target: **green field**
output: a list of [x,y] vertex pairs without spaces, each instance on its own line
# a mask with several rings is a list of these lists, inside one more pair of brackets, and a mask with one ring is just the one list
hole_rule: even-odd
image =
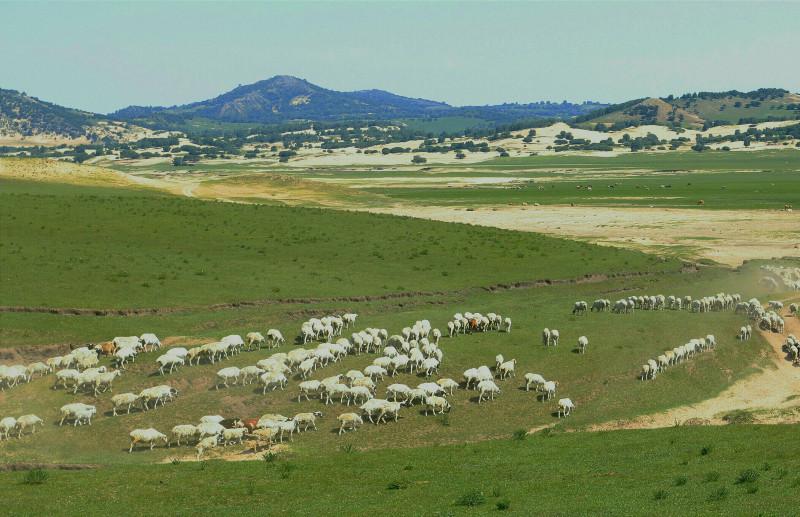
[[[341,514],[360,515],[392,505],[400,515],[494,513],[499,503],[517,514],[678,514],[690,507],[693,513],[786,514],[792,507],[785,496],[799,484],[797,458],[789,453],[798,426],[663,429],[656,431],[580,433],[593,424],[634,417],[708,399],[752,372],[769,367],[769,347],[759,334],[744,344],[734,338],[744,318],[731,312],[694,314],[683,311],[637,311],[636,315],[571,314],[573,301],[658,293],[697,297],[722,291],[766,298],[757,262],[735,271],[719,267],[687,268],[678,260],[524,233],[338,210],[199,201],[142,190],[92,188],[4,180],[0,182],[0,306],[119,309],[147,308],[151,311],[76,315],[32,312],[0,312],[0,348],[6,364],[40,360],[66,349],[62,344],[106,340],[115,336],[154,332],[174,345],[188,346],[227,335],[278,327],[289,340],[278,352],[291,350],[301,322],[311,316],[352,311],[359,313],[358,327],[388,328],[390,335],[424,317],[442,330],[455,311],[497,312],[514,320],[512,333],[492,332],[441,340],[445,358],[436,377],[460,379],[465,368],[494,364],[495,353],[517,359],[517,377],[497,382],[503,391],[493,403],[477,404],[475,391],[458,390],[451,398],[452,411],[445,416],[425,416],[419,406],[402,409],[400,420],[338,437],[335,416],[353,407],[296,400],[298,377],[292,376],[287,389],[262,394],[258,385],[213,389],[218,368],[253,364],[274,351],[245,352],[221,363],[187,367],[162,378],[155,369],[156,352],[141,355],[114,384],[114,394],[167,383],[180,389],[177,401],[152,411],[111,417],[110,393],[95,396],[52,389],[53,375],[0,392],[0,416],[34,413],[46,419],[44,428],[32,436],[0,442],[0,458],[7,463],[92,464],[101,468],[74,472],[51,471],[43,485],[26,485],[24,472],[0,472],[0,491],[11,514],[101,512],[115,507],[142,514],[142,500],[159,503],[149,513],[205,514],[233,508],[243,513],[321,514],[337,503]],[[268,412],[291,414],[323,410],[318,431],[300,434],[274,461],[169,463],[195,454],[192,446],[127,453],[129,430],[153,426],[162,432],[210,413],[252,418]],[[716,334],[719,346],[665,372],[651,383],[637,380],[643,362],[694,337]],[[556,419],[554,403],[524,390],[522,376],[533,371],[560,382],[556,398],[571,397],[578,409],[567,420]],[[74,400],[98,405],[93,426],[58,427],[58,407]],[[367,366],[375,355],[352,355],[311,375],[317,379]],[[562,330],[559,348],[542,348],[538,335],[544,326]],[[696,183],[712,190],[725,175],[748,177],[744,171],[697,175]],[[419,384],[425,377],[404,373],[378,383],[378,397],[390,383]],[[81,497],[78,488],[103,484],[103,497]],[[590,338],[589,354],[579,355],[572,349],[581,334]],[[550,429],[515,440],[514,433],[543,427]],[[743,199],[749,186],[727,189]],[[766,174],[790,178],[786,167]],[[470,510],[459,503],[478,503]]]

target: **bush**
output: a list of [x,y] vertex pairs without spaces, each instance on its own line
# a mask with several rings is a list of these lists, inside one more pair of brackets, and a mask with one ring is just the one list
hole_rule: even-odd
[[728,489],[725,487],[721,487],[714,491],[708,496],[708,500],[713,502],[716,501],[721,501],[727,498],[728,494]]
[[727,414],[723,416],[723,420],[730,424],[746,424],[753,423],[755,420],[754,416],[749,412],[745,410],[738,410]]
[[424,157],[419,155],[414,155],[411,161],[414,164],[420,164],[428,162],[426,161],[428,160]]
[[522,441],[527,437],[527,431],[524,429],[518,429],[513,432],[512,437],[513,440]]
[[49,475],[45,470],[41,469],[34,469],[27,472],[23,480],[24,484],[33,485],[39,485],[44,483],[48,479]]
[[737,478],[736,482],[737,484],[752,483],[758,480],[760,476],[756,470],[752,469],[747,469],[742,471]]
[[496,509],[502,511],[508,510],[510,507],[510,502],[507,498],[497,502],[496,505]]
[[709,455],[712,450],[712,446],[710,445],[704,445],[700,450],[700,455]]
[[705,482],[715,482],[719,480],[720,478],[720,473],[715,471],[714,471],[707,473],[704,478]]
[[757,485],[754,484],[747,487],[749,488],[746,489],[746,493],[750,494],[754,494],[758,492],[758,488],[759,489]]
[[484,495],[481,491],[477,490],[472,490],[462,495],[456,500],[456,504],[460,506],[475,507],[481,505],[485,503],[486,499]]
[[398,480],[390,482],[387,486],[387,490],[399,490],[408,488],[409,484],[409,482],[405,480]]
[[675,486],[681,486],[685,485],[689,481],[688,480],[687,476],[679,476],[674,479]]
[[654,491],[654,500],[662,500],[666,499],[668,494],[666,490],[661,489]]

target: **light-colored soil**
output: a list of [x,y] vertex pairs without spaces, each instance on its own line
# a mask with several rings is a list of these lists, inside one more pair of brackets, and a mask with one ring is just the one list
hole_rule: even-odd
[[11,179],[31,180],[36,181],[65,183],[81,185],[128,186],[136,185],[134,181],[127,175],[110,169],[85,165],[80,165],[70,162],[45,159],[23,158],[0,158],[0,177]]
[[782,257],[800,254],[800,236],[796,233],[800,225],[800,216],[794,212],[750,210],[713,210],[624,207],[577,207],[548,205],[542,206],[481,208],[470,211],[464,208],[427,206],[419,207],[396,206],[389,208],[375,208],[370,211],[450,222],[457,222],[515,230],[537,232],[568,237],[597,243],[660,253],[675,251],[697,258],[702,257],[735,267],[748,259]]
[[[796,335],[800,334],[800,320],[793,317],[786,317],[786,334],[777,334],[770,332],[761,332],[772,347],[771,357],[773,361],[772,367],[751,375],[735,383],[719,395],[696,404],[675,408],[661,413],[642,416],[630,421],[615,421],[589,427],[591,431],[623,429],[643,429],[669,427],[676,425],[696,424],[707,425],[720,425],[728,423],[722,418],[727,414],[739,410],[751,411],[757,423],[800,423],[800,369],[785,359],[785,354],[781,349],[785,336],[791,333]],[[734,346],[747,346],[746,342],[737,342]]]

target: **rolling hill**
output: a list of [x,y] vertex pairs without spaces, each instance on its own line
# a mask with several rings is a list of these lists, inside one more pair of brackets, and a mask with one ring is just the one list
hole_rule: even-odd
[[137,139],[145,135],[147,131],[124,122],[113,121],[102,115],[65,107],[30,96],[23,92],[7,89],[0,89],[0,145],[51,145],[88,143],[107,138],[117,141]]
[[625,127],[652,124],[674,126],[696,129],[724,124],[751,123],[775,120],[783,120],[800,118],[800,95],[781,89],[764,88],[744,93],[734,90],[723,92],[702,92],[683,95],[679,97],[670,96],[663,98],[644,98],[606,107],[590,113],[576,117],[575,122],[587,127],[595,127],[601,124],[614,129],[621,129]]
[[405,97],[377,89],[343,92],[330,90],[292,76],[276,76],[253,84],[240,86],[215,98],[180,106],[166,107],[131,106],[109,114],[111,118],[136,121],[145,124],[154,125],[198,118],[220,122],[273,124],[299,120],[317,121],[427,119],[449,117],[470,117],[478,121],[505,122],[528,118],[551,117],[567,119],[606,105],[592,102],[580,104],[543,102],[526,104],[506,104],[490,106],[472,106],[454,107],[442,102]]

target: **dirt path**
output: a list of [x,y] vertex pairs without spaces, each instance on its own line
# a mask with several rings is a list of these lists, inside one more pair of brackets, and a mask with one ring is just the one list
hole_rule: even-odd
[[[764,210],[709,210],[630,207],[549,206],[486,207],[468,210],[462,207],[412,206],[397,206],[390,208],[372,208],[367,211],[422,218],[446,222],[459,222],[515,230],[536,232],[657,253],[674,252],[695,258],[703,257],[732,266],[740,266],[745,260],[800,255],[800,240],[796,232],[800,224],[800,218],[796,213]],[[762,230],[770,227],[769,235]]]
[[630,421],[617,421],[591,426],[589,431],[625,429],[644,429],[670,427],[679,424],[721,425],[728,423],[721,418],[726,414],[738,410],[752,411],[758,423],[800,423],[800,368],[791,365],[781,348],[787,334],[800,334],[800,318],[786,317],[786,334],[778,334],[767,332],[761,333],[773,348],[772,356],[774,368],[770,368],[749,376],[737,382],[717,396],[699,403],[671,409],[661,413],[642,416]]

